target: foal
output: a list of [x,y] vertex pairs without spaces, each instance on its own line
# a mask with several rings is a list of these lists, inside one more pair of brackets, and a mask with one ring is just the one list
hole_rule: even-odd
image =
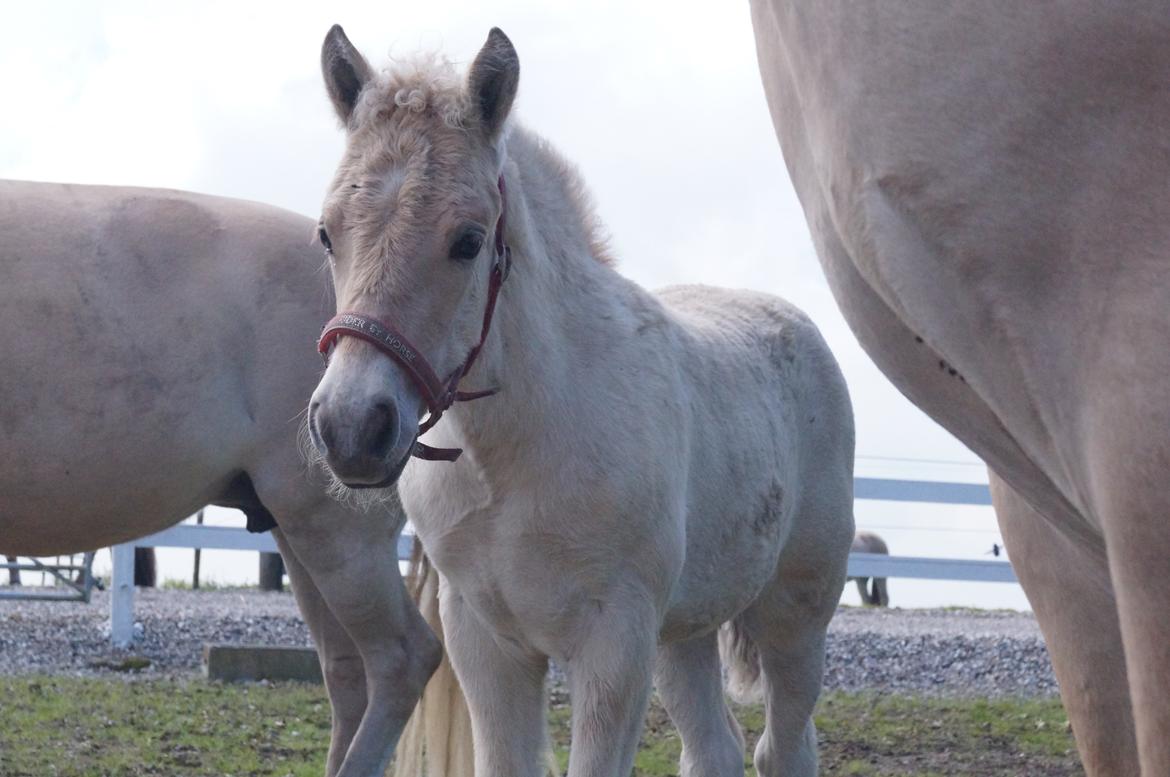
[[841,594],[851,539],[853,432],[850,403],[838,367],[813,324],[780,299],[752,292],[681,286],[652,295],[616,273],[600,247],[580,182],[568,164],[535,135],[505,126],[520,76],[517,54],[504,34],[494,29],[463,81],[443,64],[422,63],[378,77],[336,26],[324,41],[323,66],[328,90],[347,133],[347,148],[324,205],[320,236],[331,257],[340,315],[327,325],[320,345],[331,360],[310,404],[310,433],[337,480],[352,488],[382,488],[398,481],[403,504],[443,578],[440,596],[449,652],[470,707],[479,776],[541,775],[545,732],[544,680],[550,657],[567,670],[573,706],[570,776],[629,775],[653,679],[683,741],[682,772],[689,775],[743,774],[743,738],[723,699],[717,632],[728,621],[734,674],[761,685],[768,719],[754,758],[761,775],[812,775],[817,769],[812,713],[822,679],[825,630]]

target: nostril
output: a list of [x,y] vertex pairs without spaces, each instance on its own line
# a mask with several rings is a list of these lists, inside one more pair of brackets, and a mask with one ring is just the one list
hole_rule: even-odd
[[310,406],[309,417],[309,427],[311,436],[315,438],[318,449],[326,452],[336,449],[336,444],[335,432],[332,425],[329,421],[328,414],[319,412],[320,402],[313,401]]
[[371,415],[370,422],[371,433],[369,453],[376,458],[382,459],[387,455],[397,439],[397,414],[395,406],[389,402],[379,402],[374,405]]

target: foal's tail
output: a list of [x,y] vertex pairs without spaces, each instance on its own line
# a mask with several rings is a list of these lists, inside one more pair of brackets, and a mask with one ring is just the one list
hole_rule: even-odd
[[[442,662],[431,678],[399,741],[394,772],[395,777],[472,777],[474,769],[470,716],[463,693],[445,654]],[[442,644],[446,643],[439,613],[438,593],[439,581],[438,574],[423,551],[417,537],[414,542],[407,578],[407,583],[420,612]]]
[[740,619],[736,618],[724,624],[719,630],[719,647],[722,661],[727,673],[727,691],[737,703],[744,704],[758,702],[762,696],[760,680],[761,674],[760,660],[757,646],[745,629]]

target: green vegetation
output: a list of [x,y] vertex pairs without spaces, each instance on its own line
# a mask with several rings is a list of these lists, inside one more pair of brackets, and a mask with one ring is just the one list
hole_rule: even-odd
[[184,578],[173,578],[167,577],[158,586],[161,590],[206,591],[259,591],[257,583],[249,585],[224,583],[205,577],[200,578],[200,589],[193,589],[191,580]]
[[[258,685],[221,685],[197,679],[165,680],[52,677],[0,677],[0,773],[7,777],[58,775],[65,777],[232,775],[236,777],[320,777],[327,748],[330,710],[321,687],[292,684]],[[1069,776],[1081,774],[1065,716],[1057,700],[935,699],[886,695],[837,693],[824,696],[817,712],[823,775],[861,777],[991,775]],[[655,777],[676,775],[680,741],[660,707],[651,707],[635,773]],[[567,763],[568,709],[562,704],[553,709],[550,720],[559,763]],[[763,728],[763,714],[758,706],[737,709],[751,748]]]

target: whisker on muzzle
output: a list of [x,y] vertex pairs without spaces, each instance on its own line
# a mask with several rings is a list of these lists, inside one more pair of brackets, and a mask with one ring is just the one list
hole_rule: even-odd
[[384,488],[353,489],[347,486],[335,476],[325,460],[325,456],[314,444],[310,427],[311,421],[309,413],[305,412],[298,434],[298,449],[303,460],[308,467],[321,470],[328,478],[327,494],[335,500],[353,509],[365,512],[393,503],[397,503],[397,490],[395,485]]

